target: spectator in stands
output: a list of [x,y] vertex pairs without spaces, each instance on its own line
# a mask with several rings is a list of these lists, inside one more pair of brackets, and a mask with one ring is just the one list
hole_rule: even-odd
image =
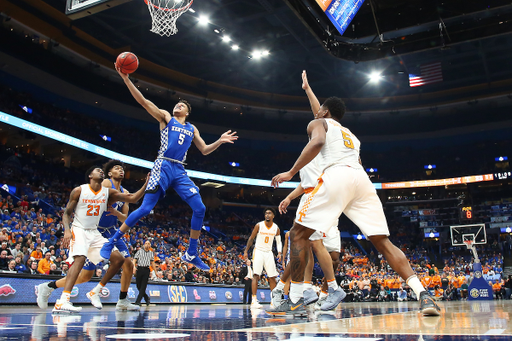
[[18,254],[22,253],[21,250],[21,243],[16,243],[14,248],[12,250],[11,248],[11,253],[14,258],[16,258]]
[[61,275],[62,273],[60,269],[58,269],[56,264],[55,263],[51,263],[49,273],[51,275]]
[[494,295],[496,299],[503,299],[504,297],[502,290],[502,286],[499,280],[496,280],[495,283],[492,284],[492,288]]
[[463,283],[460,288],[460,291],[461,299],[466,300],[468,296],[468,288],[469,288],[467,283],[468,283],[467,279],[464,279]]
[[402,288],[404,287],[400,287],[398,294],[397,299],[399,302],[407,301],[407,292]]
[[[42,259],[43,257],[42,250],[41,252],[41,247],[42,246],[38,245],[35,250],[31,252],[30,256],[36,260],[38,261]],[[33,249],[33,246],[30,247]]]
[[13,259],[9,261],[7,269],[3,271],[14,273],[17,273],[16,267],[16,263],[14,259]]
[[22,255],[21,253],[17,255],[15,259],[15,268],[18,273],[25,273],[27,269],[27,267],[23,264],[22,259]]
[[507,279],[505,281],[505,286],[504,284],[505,290],[505,299],[511,299],[512,291],[512,275],[509,275]]
[[97,278],[101,278],[102,276],[102,270],[101,268],[97,268],[95,272],[93,277]]
[[5,251],[7,259],[13,259],[14,257],[12,255],[11,251],[8,247],[8,245],[7,241],[2,241],[1,247],[0,248],[0,252],[1,252]]
[[9,260],[7,255],[7,251],[6,250],[2,250],[0,253],[0,270],[6,270],[8,267]]
[[53,264],[54,264],[50,259],[51,254],[48,250],[45,254],[44,258],[39,261],[37,269],[40,274],[44,274],[48,275],[50,271],[52,263]]
[[38,271],[38,265],[37,261],[33,260],[30,264],[30,268],[29,268],[27,273],[32,275],[36,275],[41,274]]
[[68,270],[69,270],[69,266],[68,263],[64,262],[61,262],[61,276],[67,276]]

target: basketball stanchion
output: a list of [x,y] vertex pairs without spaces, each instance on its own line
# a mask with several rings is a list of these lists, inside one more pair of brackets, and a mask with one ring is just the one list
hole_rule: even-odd
[[152,27],[150,31],[159,35],[168,37],[177,33],[178,31],[176,24],[177,19],[191,7],[193,0],[144,0],[148,7],[152,20]]

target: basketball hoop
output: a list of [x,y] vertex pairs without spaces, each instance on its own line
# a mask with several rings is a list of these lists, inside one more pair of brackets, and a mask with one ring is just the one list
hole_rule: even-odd
[[157,34],[168,37],[177,33],[178,31],[176,24],[177,19],[191,7],[193,0],[143,0],[148,6],[149,11],[152,18],[152,27],[150,31]]
[[467,248],[467,249],[471,249],[472,247],[473,241],[471,240],[465,240],[464,243],[466,244]]

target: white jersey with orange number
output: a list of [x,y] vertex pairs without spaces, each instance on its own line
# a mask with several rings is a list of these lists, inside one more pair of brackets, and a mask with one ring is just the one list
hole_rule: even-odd
[[81,189],[81,193],[74,213],[74,219],[72,224],[72,228],[77,227],[86,230],[93,230],[97,229],[99,221],[104,211],[106,211],[109,197],[109,189],[102,186],[98,192],[94,192],[91,188],[89,184],[80,185]]
[[318,166],[318,154],[312,161],[302,168],[299,172],[300,180],[300,184],[303,189],[306,190],[310,188],[314,188],[318,183],[318,179],[321,175],[321,171]]
[[259,229],[256,239],[255,246],[255,250],[267,252],[272,250],[273,241],[277,233],[278,227],[274,222],[270,228],[265,225],[265,221],[263,221],[258,223]]
[[350,130],[342,126],[340,123],[333,119],[328,118],[324,120],[327,124],[326,140],[324,145],[319,153],[320,157],[317,162],[320,169],[322,171],[333,165],[342,165],[349,166],[356,169],[363,169],[359,162],[360,142],[355,135],[352,134]]

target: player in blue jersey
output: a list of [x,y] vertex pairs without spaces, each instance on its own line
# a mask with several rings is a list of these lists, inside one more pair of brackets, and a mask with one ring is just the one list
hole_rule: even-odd
[[[133,275],[133,262],[128,248],[123,240],[119,239],[115,246],[124,258],[124,262],[122,266],[121,287],[119,299],[115,309],[120,310],[128,310],[135,311],[141,308],[137,305],[133,304],[128,300],[127,294]],[[103,213],[98,225],[98,229],[104,238],[111,238],[116,232],[118,225],[118,220],[124,222],[128,216],[129,208],[129,203],[117,202],[110,206],[108,212]],[[130,193],[120,185],[124,177],[124,164],[118,160],[111,160],[103,166],[104,173],[109,177],[103,181],[102,186],[115,189],[123,193]],[[42,283],[38,286],[37,295],[37,300],[38,306],[42,309],[47,308],[49,296],[55,289],[64,287],[66,282],[66,276],[56,281]],[[87,283],[93,276],[98,264],[94,264],[87,258],[75,284]]]
[[159,122],[161,147],[158,152],[158,156],[152,169],[150,178],[142,205],[138,209],[131,213],[121,227],[101,250],[101,257],[108,259],[117,240],[139,221],[143,217],[150,213],[160,198],[164,196],[167,189],[172,187],[177,193],[191,208],[193,212],[191,223],[190,241],[188,250],[182,257],[183,261],[190,263],[202,270],[209,271],[209,267],[199,258],[197,251],[198,239],[200,235],[206,208],[202,202],[198,187],[188,177],[184,168],[184,164],[187,152],[192,142],[204,156],[211,153],[224,143],[234,143],[238,138],[235,132],[227,131],[214,143],[207,145],[201,137],[197,128],[186,120],[191,111],[191,106],[187,101],[181,100],[175,105],[172,114],[165,110],[160,109],[150,101],[145,98],[133,84],[127,74],[123,74],[120,70],[116,68],[119,74],[124,81],[135,100],[152,116]]

